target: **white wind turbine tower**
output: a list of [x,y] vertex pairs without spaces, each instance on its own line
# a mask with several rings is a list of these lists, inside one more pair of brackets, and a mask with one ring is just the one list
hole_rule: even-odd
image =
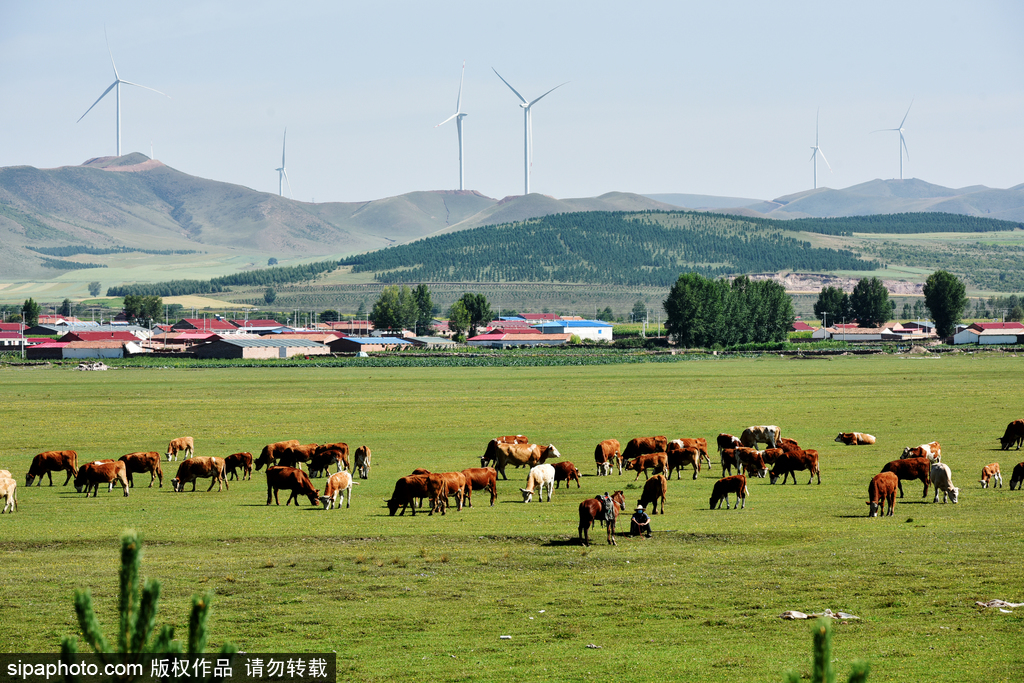
[[811,159],[814,163],[814,190],[817,186],[816,183],[817,179],[816,162],[817,157],[819,154],[831,172],[832,170],[819,146],[818,125],[818,120],[820,113],[820,107],[816,116],[816,133],[815,144],[812,148],[812,155]]
[[567,83],[563,83],[550,90],[531,101],[528,101],[517,91],[492,67],[496,74],[512,91],[521,101],[520,105],[524,111],[524,126],[525,190],[524,194],[530,194],[530,177],[532,150],[532,107],[539,101],[548,94]]
[[283,196],[283,187],[285,182],[287,182],[289,188],[290,196],[294,198],[293,192],[287,174],[285,163],[286,141],[287,130],[285,127],[282,150],[282,163],[280,168],[274,169],[279,172],[279,196]]
[[899,127],[891,129],[880,129],[873,132],[895,131],[899,133],[899,149],[898,149],[900,157],[900,179],[903,180],[903,154],[905,150],[908,161],[909,159],[909,151],[906,145],[903,133],[903,127],[913,103],[913,99],[908,109],[899,126]]
[[153,88],[124,80],[119,77],[109,46],[109,41],[106,37],[105,31],[105,37],[115,77],[115,81],[108,87],[85,113],[80,117],[79,122],[107,95],[112,89],[116,89],[116,108],[117,156],[121,156],[121,124],[120,89],[121,84],[131,85],[142,88],[147,89],[170,98],[169,96]]
[[459,150],[459,158],[460,190],[465,190],[464,178],[463,135],[463,118],[469,115],[461,110],[461,97],[463,88],[465,68],[465,61],[462,68],[462,75],[457,102],[456,113],[435,126],[436,128],[455,118],[457,127]]

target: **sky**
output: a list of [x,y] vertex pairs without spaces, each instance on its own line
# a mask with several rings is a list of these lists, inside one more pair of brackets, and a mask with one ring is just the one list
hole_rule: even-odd
[[123,2],[114,0],[34,2],[0,1],[1,167],[25,165],[46,169],[117,153],[114,91],[78,120],[114,79],[106,38],[121,78],[162,92],[122,85],[122,153],[141,152],[185,173],[277,193],[284,131],[288,131],[286,165],[293,197],[303,201],[367,201],[416,191],[459,189],[456,122],[434,128],[454,112],[464,62],[465,187],[496,199],[524,193],[523,113],[517,98],[495,74],[494,68],[529,100],[566,81],[534,107],[531,190],[559,198],[592,197],[611,191],[698,194],[769,199],[812,189],[816,115],[819,144],[832,170],[818,159],[818,185],[836,188],[900,176],[899,134],[875,129],[896,128],[906,114],[904,176],[950,187],[981,185],[1003,189],[1024,183],[1024,2],[1001,2],[608,2],[604,1],[430,2]]

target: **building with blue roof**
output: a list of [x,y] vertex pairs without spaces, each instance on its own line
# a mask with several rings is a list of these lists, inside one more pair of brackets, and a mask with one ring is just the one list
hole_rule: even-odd
[[581,340],[606,341],[611,342],[613,326],[609,323],[598,320],[552,320],[537,324],[531,326],[544,334],[568,334],[578,336]]

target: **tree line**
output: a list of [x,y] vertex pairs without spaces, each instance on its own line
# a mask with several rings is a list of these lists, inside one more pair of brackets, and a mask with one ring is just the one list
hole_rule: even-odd
[[804,218],[785,221],[769,221],[769,224],[782,224],[776,226],[792,230],[835,235],[848,235],[855,233],[907,234],[937,232],[988,232],[1024,229],[1024,223],[957,214],[934,212],[917,212],[913,213],[887,214],[824,218]]
[[334,261],[323,261],[301,265],[277,267],[253,270],[206,280],[176,280],[153,283],[126,284],[107,288],[107,296],[178,296],[194,294],[221,293],[231,286],[258,286],[306,281],[311,280],[322,273],[334,270],[339,265]]
[[27,249],[49,256],[68,257],[82,254],[95,255],[103,255],[123,253],[142,253],[156,255],[192,254],[201,252],[194,250],[154,250],[122,246],[110,247],[91,247],[79,245],[71,246],[49,247],[42,247],[26,246]]

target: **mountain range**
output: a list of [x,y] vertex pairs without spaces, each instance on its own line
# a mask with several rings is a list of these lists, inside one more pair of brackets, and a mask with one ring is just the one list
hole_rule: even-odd
[[612,192],[593,198],[559,199],[539,194],[494,199],[473,191],[420,191],[372,201],[317,203],[302,202],[228,183],[191,176],[138,153],[123,156],[90,159],[81,165],[47,169],[24,166],[0,168],[0,269],[6,280],[51,279],[61,272],[42,266],[44,256],[27,248],[71,245],[196,251],[250,256],[253,264],[270,256],[284,258],[338,257],[405,243],[432,235],[560,213],[584,211],[662,211],[683,208],[771,218],[825,217],[927,211],[958,213],[1019,221],[1024,220],[1024,185],[1002,190],[978,186],[953,190],[918,180],[876,180],[842,190],[822,188],[768,200],[677,194],[639,194]]

